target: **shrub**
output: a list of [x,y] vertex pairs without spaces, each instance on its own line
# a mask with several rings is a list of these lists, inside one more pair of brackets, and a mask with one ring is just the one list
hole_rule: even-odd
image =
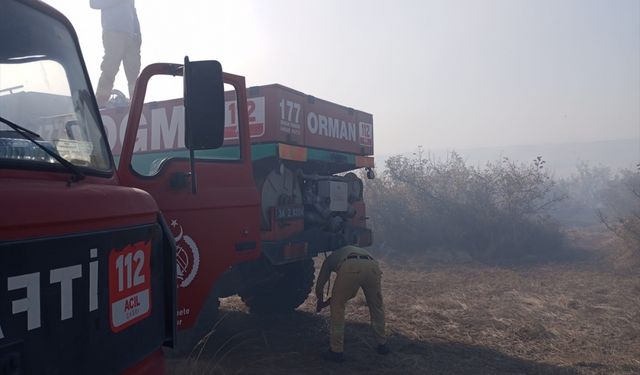
[[640,258],[640,166],[638,171],[624,170],[611,182],[607,188],[603,189],[603,206],[598,212],[602,223],[626,244],[635,257]]
[[544,168],[545,163],[540,156],[527,165],[517,163],[506,158],[487,164],[482,168],[470,166],[457,153],[451,152],[444,160],[437,160],[423,153],[422,148],[410,157],[399,155],[388,158],[386,168],[378,180],[369,181],[366,186],[369,211],[377,243],[409,251],[422,251],[429,248],[442,248],[467,252],[474,258],[484,260],[508,259],[512,260],[527,257],[550,257],[562,247],[562,237],[558,228],[546,216],[547,209],[563,197],[552,194],[554,183]]
[[601,224],[598,215],[598,210],[602,209],[603,205],[603,192],[610,187],[616,176],[609,167],[601,166],[593,166],[581,161],[577,166],[575,173],[558,181],[556,185],[556,189],[558,193],[566,195],[568,198],[552,208],[550,214],[564,226],[569,227],[583,227]]

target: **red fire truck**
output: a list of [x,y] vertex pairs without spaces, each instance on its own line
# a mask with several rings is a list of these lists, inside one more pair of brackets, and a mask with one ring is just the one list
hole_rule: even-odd
[[[65,17],[40,1],[22,0],[0,0],[0,374],[112,374],[126,372],[132,374],[157,374],[163,372],[162,345],[173,345],[176,323],[176,269],[175,224],[165,220],[151,193],[131,187],[131,176],[118,176],[74,29]],[[212,149],[222,144],[224,127],[224,97],[221,66],[216,62],[194,62],[183,65],[162,65],[176,75],[184,75],[186,144],[196,156],[200,149]]]
[[281,313],[291,311],[304,302],[313,284],[314,272],[313,257],[348,244],[369,245],[373,239],[367,226],[362,181],[352,170],[363,169],[373,179],[373,123],[371,114],[329,102],[277,84],[246,89],[243,77],[226,74],[224,144],[216,150],[189,151],[184,144],[184,104],[182,99],[158,100],[144,99],[158,93],[147,89],[148,83],[159,76],[171,76],[179,66],[153,65],[143,71],[138,80],[130,111],[125,107],[108,108],[101,112],[111,147],[119,162],[118,170],[122,183],[148,192],[156,199],[174,236],[177,246],[178,310],[179,343],[184,351],[189,351],[200,337],[214,326],[220,297],[239,294],[253,313]]

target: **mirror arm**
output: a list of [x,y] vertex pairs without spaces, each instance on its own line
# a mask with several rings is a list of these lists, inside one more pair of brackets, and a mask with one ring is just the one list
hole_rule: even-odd
[[196,173],[195,152],[195,151],[191,149],[189,150],[190,158],[191,180],[192,194],[196,194],[197,192],[197,180]]

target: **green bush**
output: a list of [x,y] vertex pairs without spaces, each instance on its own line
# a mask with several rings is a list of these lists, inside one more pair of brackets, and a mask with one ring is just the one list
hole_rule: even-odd
[[549,258],[562,248],[562,235],[546,214],[547,209],[563,198],[553,194],[554,183],[544,168],[544,162],[540,156],[527,165],[514,162],[506,158],[487,164],[481,168],[468,165],[457,153],[451,152],[444,160],[436,160],[419,150],[410,157],[399,155],[388,158],[383,174],[376,180],[369,180],[366,186],[369,212],[377,244],[400,250],[419,252],[434,248],[468,252],[473,258],[481,260],[514,260],[528,258]]
[[550,214],[561,223],[562,226],[568,228],[582,228],[602,224],[598,216],[598,211],[604,207],[604,192],[611,187],[615,183],[616,175],[609,167],[603,166],[594,166],[582,161],[576,167],[576,171],[571,175],[558,180],[555,188],[557,192],[565,195],[569,198],[556,205],[551,209]]
[[636,257],[640,259],[640,165],[638,171],[624,170],[618,175],[610,183],[601,193],[603,197],[603,205],[598,211],[600,219],[606,227],[622,240]]

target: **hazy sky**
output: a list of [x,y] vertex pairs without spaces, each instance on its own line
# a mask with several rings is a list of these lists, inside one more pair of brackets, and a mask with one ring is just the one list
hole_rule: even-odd
[[[340,0],[307,1],[297,0],[137,0],[136,4],[143,34],[142,66],[155,62],[181,62],[185,54],[193,59],[218,59],[226,71],[246,76],[248,85],[279,83],[315,96],[372,113],[374,117],[376,154],[386,154],[413,150],[418,144],[430,148],[460,148],[541,143],[575,142],[640,137],[640,0],[422,0],[418,1]],[[45,0],[68,16],[79,36],[94,87],[97,83],[102,52],[100,12],[89,8],[89,1]],[[124,92],[126,87],[122,71],[116,84]]]

